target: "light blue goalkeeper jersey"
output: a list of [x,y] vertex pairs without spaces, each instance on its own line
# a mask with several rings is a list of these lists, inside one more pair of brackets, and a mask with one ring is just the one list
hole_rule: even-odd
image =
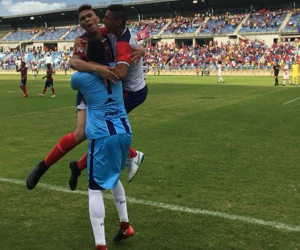
[[84,97],[87,105],[86,126],[85,130],[87,139],[97,139],[116,134],[131,133],[131,128],[124,105],[122,84],[121,80],[116,83],[110,83],[108,87],[106,87],[101,77],[97,73],[85,72],[76,72],[72,75],[71,82],[71,88],[80,91]]

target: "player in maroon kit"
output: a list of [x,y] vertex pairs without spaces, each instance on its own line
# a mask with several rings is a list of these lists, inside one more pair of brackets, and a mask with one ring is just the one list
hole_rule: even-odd
[[48,87],[51,88],[52,92],[52,96],[50,97],[55,97],[56,95],[55,96],[55,91],[53,85],[53,80],[52,75],[53,71],[51,67],[51,64],[49,63],[47,64],[46,65],[47,69],[46,72],[46,76],[45,76],[41,79],[45,79],[46,77],[46,81],[44,87],[44,88],[41,94],[38,95],[42,97],[43,97]]
[[22,90],[24,94],[23,97],[28,97],[26,86],[27,78],[27,70],[28,70],[26,66],[25,67],[25,62],[23,62],[22,61],[21,66],[19,69],[16,65],[16,71],[21,73],[21,78],[20,87]]

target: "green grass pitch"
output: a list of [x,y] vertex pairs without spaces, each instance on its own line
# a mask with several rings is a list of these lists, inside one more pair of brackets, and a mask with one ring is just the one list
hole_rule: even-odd
[[[146,159],[133,183],[126,183],[127,169],[121,175],[128,199],[129,220],[136,231],[135,237],[116,245],[112,239],[118,229],[118,217],[109,191],[106,191],[106,237],[109,250],[205,250],[209,249],[220,250],[257,250],[264,249],[293,250],[300,249],[300,180],[299,156],[300,140],[300,87],[274,87],[274,78],[270,77],[223,76],[225,83],[217,83],[217,76],[147,76],[149,92],[146,102],[129,114],[133,132],[133,147],[145,153]],[[82,143],[58,162],[43,176],[35,189],[30,191],[26,189],[25,180],[36,163],[42,160],[62,136],[74,130],[76,123],[75,100],[76,92],[70,89],[70,75],[54,75],[54,84],[57,96],[52,99],[49,88],[44,97],[38,97],[45,85],[39,74],[37,81],[32,81],[29,74],[27,85],[29,97],[23,99],[19,84],[20,75],[0,75],[1,98],[0,137],[0,250],[90,250],[94,249],[94,241],[89,219],[86,171],[81,174],[77,192],[71,192],[68,188],[69,171],[68,162],[81,157],[87,151],[87,142]]]

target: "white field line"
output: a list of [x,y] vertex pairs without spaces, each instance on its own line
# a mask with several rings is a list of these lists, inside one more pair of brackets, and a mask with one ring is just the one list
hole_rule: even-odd
[[18,93],[16,92],[20,93],[23,93],[22,90],[17,90],[19,91],[6,91],[9,93]]
[[300,99],[300,97],[296,98],[282,104],[285,105],[291,103],[299,99]]
[[[267,226],[278,229],[283,230],[298,232],[300,232],[300,226],[282,223],[275,221],[268,221],[244,216],[232,215],[226,213],[193,208],[179,206],[152,201],[138,199],[127,197],[127,201],[132,203],[161,208],[177,212],[183,212],[188,213],[205,215],[217,217],[230,220],[239,221],[251,224],[259,225],[263,226]],[[88,195],[88,191],[72,191],[68,189],[62,187],[51,185],[39,183],[37,188],[42,188],[55,191],[75,194]],[[25,185],[25,181],[3,178],[0,177],[0,182],[12,183],[22,185],[26,188]],[[112,199],[111,195],[104,194],[104,199]]]

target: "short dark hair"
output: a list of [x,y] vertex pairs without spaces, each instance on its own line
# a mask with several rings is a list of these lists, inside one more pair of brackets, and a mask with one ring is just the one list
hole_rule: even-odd
[[112,4],[107,7],[107,11],[113,12],[115,14],[113,14],[115,19],[118,19],[122,21],[125,26],[127,21],[128,16],[127,18],[127,12],[125,7],[123,6],[125,5],[119,4]]
[[87,43],[87,46],[86,55],[89,61],[91,61],[105,65],[107,65],[106,60],[105,53],[105,49],[103,43],[97,38],[90,38]]
[[79,7],[77,11],[78,16],[82,11],[87,10],[93,10],[91,5],[89,4],[84,4],[80,6]]

